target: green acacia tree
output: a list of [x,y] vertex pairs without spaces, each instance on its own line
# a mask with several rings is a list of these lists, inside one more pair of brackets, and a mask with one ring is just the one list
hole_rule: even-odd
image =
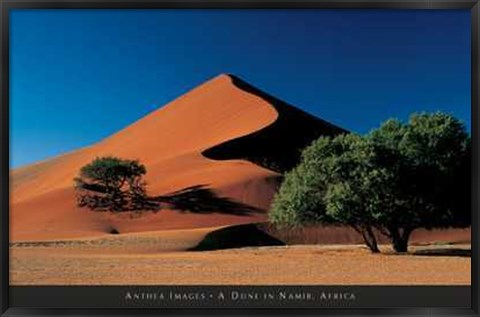
[[271,221],[279,226],[309,223],[331,223],[349,225],[361,234],[367,246],[374,252],[379,252],[374,230],[389,237],[396,252],[406,252],[410,235],[416,229],[455,226],[465,226],[469,224],[469,184],[470,141],[463,124],[451,116],[442,113],[413,115],[408,123],[404,124],[396,120],[389,120],[366,136],[342,135],[335,138],[319,138],[303,151],[300,165],[285,175],[285,180],[274,200],[270,214]]
[[128,160],[110,156],[96,158],[90,163],[82,167],[79,172],[79,176],[74,179],[77,196],[77,204],[81,207],[87,207],[93,210],[123,211],[139,209],[143,208],[147,200],[145,185],[142,177],[146,174],[146,169],[144,165],[135,160]]

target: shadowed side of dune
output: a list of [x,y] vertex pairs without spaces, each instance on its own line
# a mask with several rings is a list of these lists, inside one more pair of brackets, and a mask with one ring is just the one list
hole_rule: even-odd
[[201,242],[195,247],[188,249],[188,251],[203,251],[225,249],[248,247],[269,246],[278,246],[285,245],[283,242],[269,235],[258,228],[256,224],[248,224],[244,225],[233,226],[213,231],[207,234]]
[[278,119],[270,125],[260,130],[245,136],[239,137],[223,143],[203,151],[203,155],[208,158],[217,160],[240,159],[245,159],[266,168],[279,172],[284,172],[294,167],[297,163],[302,149],[308,145],[314,140],[321,136],[333,136],[344,133],[348,133],[348,131],[311,115],[280,100],[254,87],[237,77],[229,75],[232,79],[233,84],[239,88],[245,91],[261,98],[273,106],[278,113]]

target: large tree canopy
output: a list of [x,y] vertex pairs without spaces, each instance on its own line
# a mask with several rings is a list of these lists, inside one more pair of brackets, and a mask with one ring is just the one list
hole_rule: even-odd
[[414,114],[406,124],[395,120],[388,120],[377,129],[364,136],[351,134],[330,138],[319,138],[303,151],[300,164],[285,175],[285,180],[274,200],[270,214],[271,221],[278,225],[300,225],[306,223],[332,223],[350,225],[363,236],[365,242],[373,252],[379,252],[374,231],[380,232],[390,239],[395,250],[401,252],[407,251],[408,240],[412,231],[418,228],[430,228],[470,225],[470,139],[462,123],[449,114]]

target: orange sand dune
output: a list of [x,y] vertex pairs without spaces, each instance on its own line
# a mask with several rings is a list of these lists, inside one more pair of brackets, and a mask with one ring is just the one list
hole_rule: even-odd
[[[263,212],[240,215],[218,212],[202,214],[181,212],[176,210],[162,210],[157,213],[150,212],[139,215],[94,212],[76,207],[74,195],[73,180],[80,168],[98,156],[112,155],[130,159],[139,159],[147,168],[146,179],[150,196],[163,195],[194,185],[208,185],[220,196],[266,210],[278,186],[278,174],[272,170],[291,168],[298,158],[299,150],[320,135],[329,135],[341,133],[345,131],[283,102],[230,75],[220,75],[184,95],[99,143],[55,158],[11,171],[11,182],[10,235],[11,241],[80,238],[107,235],[115,231],[121,233],[222,227],[267,221],[267,214]],[[298,243],[360,243],[359,237],[346,227],[304,229],[300,232],[270,232],[284,241]],[[469,241],[470,229],[460,231],[419,232],[415,242],[434,241]],[[183,230],[182,235],[189,235],[190,230]]]
[[[226,142],[257,132],[257,134],[277,121],[279,113],[267,98],[249,89],[242,89],[237,78],[227,75],[220,75],[177,99],[108,138],[90,147],[78,150],[59,157],[11,171],[11,206],[10,210],[11,240],[53,239],[108,234],[113,228],[121,233],[152,230],[196,228],[257,222],[266,220],[266,213],[256,213],[248,215],[182,213],[171,210],[163,210],[156,214],[147,214],[133,219],[128,215],[116,215],[88,211],[75,206],[73,180],[80,168],[98,156],[112,155],[130,159],[139,159],[147,168],[146,179],[150,195],[162,195],[191,186],[204,184],[209,186],[219,195],[262,209],[267,209],[277,186],[277,173],[243,159],[241,153],[226,160],[215,160],[201,155],[205,151]],[[324,122],[297,110],[304,117],[309,117],[310,125],[323,128]],[[277,143],[281,136],[277,135],[270,143]],[[301,146],[307,141],[302,134]]]

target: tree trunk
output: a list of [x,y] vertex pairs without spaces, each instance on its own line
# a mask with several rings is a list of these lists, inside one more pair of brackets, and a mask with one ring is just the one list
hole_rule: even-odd
[[351,226],[357,231],[357,232],[361,234],[365,243],[369,248],[372,253],[380,253],[376,239],[375,235],[374,235],[371,227],[369,226],[364,226],[360,227],[360,228],[354,225]]
[[410,233],[414,230],[409,228],[404,228],[402,234],[400,234],[400,228],[390,229],[392,242],[393,249],[397,252],[407,252],[408,250],[408,242],[410,237]]
[[393,239],[392,242],[393,248],[396,252],[400,253],[407,252],[408,250],[408,242],[401,238],[397,238],[399,239]]
[[370,226],[367,226],[366,231],[367,231],[367,235],[370,241],[371,246],[370,247],[372,253],[380,253],[380,252],[376,238]]

